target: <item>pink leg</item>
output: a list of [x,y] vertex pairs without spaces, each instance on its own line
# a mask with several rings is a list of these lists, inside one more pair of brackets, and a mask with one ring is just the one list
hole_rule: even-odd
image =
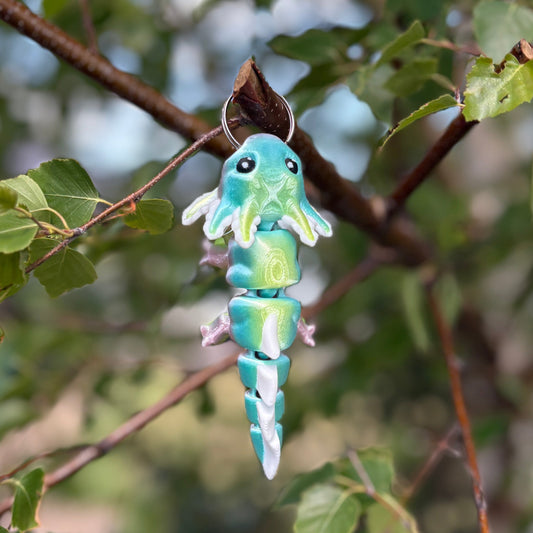
[[229,313],[224,312],[212,322],[206,325],[202,325],[200,329],[203,337],[202,346],[206,347],[210,345],[219,344],[229,339],[230,324]]
[[307,345],[312,347],[315,346],[315,342],[313,338],[314,333],[317,327],[313,324],[307,324],[303,318],[298,321],[297,330],[298,335],[303,342]]
[[199,264],[203,266],[204,265],[208,265],[213,266],[217,268],[226,269],[229,267],[228,250],[229,249],[225,248],[211,244],[208,240],[203,240],[203,246],[205,253],[203,257],[200,260]]

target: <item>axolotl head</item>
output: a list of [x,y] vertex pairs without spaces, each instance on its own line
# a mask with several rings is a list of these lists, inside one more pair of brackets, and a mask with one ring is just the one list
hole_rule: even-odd
[[183,213],[183,224],[190,224],[205,213],[204,233],[212,241],[222,236],[229,226],[233,230],[236,242],[243,248],[248,248],[254,241],[254,234],[258,228],[268,230],[276,226],[286,229],[291,229],[298,234],[302,242],[311,246],[315,244],[319,234],[325,236],[331,236],[331,227],[309,203],[305,195],[301,161],[294,151],[278,137],[268,134],[257,134],[249,137],[235,153],[224,162],[220,187],[199,197]]

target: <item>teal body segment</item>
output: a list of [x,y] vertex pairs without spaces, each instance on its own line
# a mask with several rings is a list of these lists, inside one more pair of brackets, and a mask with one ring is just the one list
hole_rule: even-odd
[[291,346],[296,336],[298,323],[301,311],[301,305],[297,300],[284,296],[273,298],[262,297],[255,295],[244,295],[233,298],[229,303],[228,310],[230,321],[230,335],[237,344],[250,351],[264,353],[270,357],[278,357],[281,351]]
[[[227,311],[209,325],[203,327],[204,345],[220,342],[229,336],[246,351],[237,359],[240,378],[245,387],[245,406],[247,417],[251,423],[250,434],[254,449],[269,480],[276,475],[280,460],[283,431],[280,421],[285,409],[284,393],[279,388],[286,382],[291,361],[281,352],[291,346],[298,332],[306,344],[315,345],[312,336],[315,327],[307,325],[300,317],[301,307],[299,302],[285,295],[284,289],[300,281],[300,270],[297,259],[297,245],[293,233],[305,244],[314,246],[319,235],[331,236],[331,226],[310,204],[305,195],[301,162],[296,153],[280,139],[268,134],[251,135],[234,154],[224,162],[220,187],[199,197],[183,212],[183,224],[190,224],[205,215],[204,232],[208,239],[215,240],[232,231],[233,236],[228,245],[226,278],[229,284],[246,292],[231,299]],[[219,253],[208,253],[204,261],[219,267],[222,263]]]
[[235,287],[251,289],[276,289],[283,288],[296,284],[300,279],[300,270],[297,260],[297,249],[295,240],[287,230],[276,230],[272,231],[257,231],[254,242],[249,248],[243,248],[235,241],[231,241],[229,245],[229,267],[226,277],[227,281]]
[[[245,393],[245,408],[248,419],[253,425],[260,426],[261,422],[261,413],[260,411],[262,402],[262,398],[257,395],[255,391],[247,390]],[[278,422],[284,414],[285,403],[284,400],[284,393],[280,390],[278,390],[274,405],[274,416],[273,421]]]
[[239,356],[238,361],[238,368],[241,380],[245,387],[256,390],[258,382],[258,376],[261,375],[263,369],[268,368],[274,369],[277,379],[277,386],[280,387],[286,383],[288,377],[290,366],[290,360],[287,356],[282,354],[278,359],[260,359],[252,352],[248,352]]
[[[266,445],[263,433],[260,427],[252,424],[250,431],[251,438],[254,449],[258,458],[263,465],[267,464],[272,461],[271,455],[273,454],[270,448]],[[283,442],[283,429],[281,424],[277,423],[275,425],[275,437],[279,443],[280,449]],[[279,452],[276,457],[279,461]]]

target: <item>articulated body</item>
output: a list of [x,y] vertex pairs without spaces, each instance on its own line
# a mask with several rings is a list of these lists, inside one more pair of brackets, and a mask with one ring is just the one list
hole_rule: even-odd
[[[300,161],[294,152],[279,138],[266,134],[259,134],[250,137],[224,164],[220,187],[198,198],[183,214],[183,222],[188,225],[205,214],[204,232],[209,239],[214,240],[222,236],[230,226],[235,236],[229,243],[227,281],[232,285],[247,292],[231,299],[227,311],[211,324],[203,327],[204,345],[213,344],[229,336],[247,351],[240,356],[238,364],[241,380],[248,389],[245,393],[246,414],[252,424],[250,431],[253,444],[267,477],[273,479],[279,464],[282,437],[282,428],[279,422],[284,410],[284,396],[280,388],[287,379],[290,363],[288,358],[281,353],[292,344],[298,333],[307,344],[313,345],[312,335],[314,328],[306,325],[300,318],[300,303],[284,294],[284,289],[298,282],[300,278],[296,242],[289,229],[295,232],[304,243],[313,246],[319,234],[328,236],[332,234],[329,224],[314,210],[305,197]],[[206,261],[220,264],[220,258],[216,259],[208,253]]]

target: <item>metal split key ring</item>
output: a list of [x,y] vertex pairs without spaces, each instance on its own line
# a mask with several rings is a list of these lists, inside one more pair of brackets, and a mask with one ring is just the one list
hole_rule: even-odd
[[[233,135],[228,124],[227,117],[227,111],[229,104],[232,99],[231,95],[225,102],[222,108],[221,117],[221,122],[223,130],[226,136],[232,145],[237,149],[241,146],[241,145]],[[289,130],[286,138],[283,142],[287,143],[290,141],[294,133],[295,127],[295,122],[294,115],[290,106],[285,98],[281,95],[277,95],[286,111],[289,119]]]

